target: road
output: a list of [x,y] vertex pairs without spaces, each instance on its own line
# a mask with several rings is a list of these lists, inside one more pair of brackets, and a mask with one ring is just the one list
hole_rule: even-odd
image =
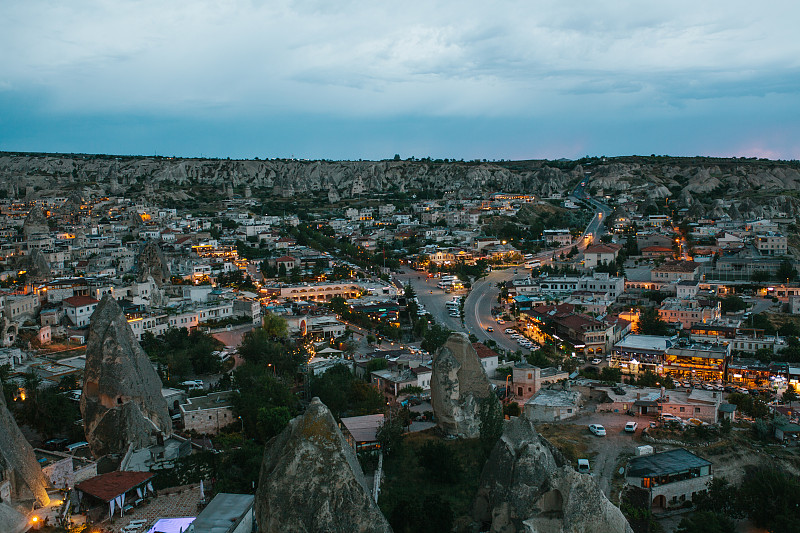
[[[503,332],[509,325],[498,325],[492,316],[491,310],[497,303],[498,283],[509,281],[520,271],[517,267],[493,271],[473,285],[465,303],[465,322],[463,327],[459,318],[450,316],[445,304],[455,295],[446,293],[437,287],[438,279],[427,277],[426,273],[417,272],[404,267],[401,274],[394,274],[394,281],[397,286],[401,287],[410,282],[416,293],[419,301],[438,323],[454,331],[464,331],[476,335],[480,341],[491,339],[504,349],[514,351],[522,348],[516,341]],[[613,210],[609,207],[589,197],[584,190],[584,186],[579,184],[570,195],[573,199],[585,201],[596,209],[595,215],[587,226],[578,242],[552,250],[547,250],[534,255],[544,264],[550,262],[554,256],[569,252],[574,245],[580,250],[584,250],[588,244],[585,236],[590,233],[595,237],[599,236],[603,230],[604,221]],[[494,328],[493,333],[485,330],[490,326]]]

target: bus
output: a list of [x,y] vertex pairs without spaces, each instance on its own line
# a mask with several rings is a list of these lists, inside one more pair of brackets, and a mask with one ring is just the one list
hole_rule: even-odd
[[535,259],[534,260],[530,260],[526,262],[524,266],[527,268],[533,269],[536,268],[540,268],[542,265],[541,260]]

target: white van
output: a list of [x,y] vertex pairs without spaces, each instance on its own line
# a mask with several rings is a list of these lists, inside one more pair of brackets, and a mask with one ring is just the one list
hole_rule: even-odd
[[590,473],[590,465],[588,459],[578,459],[578,471],[579,473],[588,474]]

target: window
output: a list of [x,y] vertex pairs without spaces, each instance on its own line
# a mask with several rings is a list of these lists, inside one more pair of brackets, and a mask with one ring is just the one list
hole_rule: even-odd
[[680,412],[684,412],[685,410],[685,408],[684,407],[680,407],[679,410]]

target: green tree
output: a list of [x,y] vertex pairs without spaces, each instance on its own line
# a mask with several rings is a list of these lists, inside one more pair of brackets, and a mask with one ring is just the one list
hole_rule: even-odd
[[746,472],[738,491],[738,501],[741,508],[756,526],[764,528],[773,533],[788,533],[797,531],[798,508],[800,510],[800,478],[774,466],[753,468]]
[[661,318],[656,310],[652,308],[647,308],[642,311],[638,324],[638,333],[644,335],[649,335],[664,336],[669,335],[669,326]]
[[348,393],[355,378],[346,365],[336,365],[319,376],[312,379],[310,389],[311,397],[317,396],[331,411],[338,419],[348,407]]
[[776,276],[779,281],[794,281],[798,275],[797,271],[789,260],[785,260],[781,262],[781,263],[777,271]]
[[730,295],[722,299],[721,304],[721,311],[724,313],[731,313],[746,309],[747,305],[745,301],[740,297],[734,295]]
[[419,448],[419,463],[427,473],[430,478],[434,481],[442,483],[454,483],[459,479],[462,469],[457,457],[443,442],[436,440],[427,440],[423,446]]
[[485,454],[487,457],[502,434],[503,428],[503,413],[500,403],[494,394],[480,400],[479,409],[480,431],[480,440]]
[[683,518],[679,524],[676,533],[730,533],[735,531],[735,524],[733,520],[721,513],[708,511],[696,512]]
[[621,380],[621,370],[618,368],[607,367],[602,368],[600,375],[600,380],[606,382],[619,383]]
[[401,446],[404,434],[404,427],[401,419],[388,417],[390,418],[384,420],[376,434],[376,436],[381,445],[383,451],[388,454],[395,450],[400,446]]
[[437,324],[433,324],[427,331],[421,344],[421,348],[431,353],[433,353],[446,343],[451,331]]

